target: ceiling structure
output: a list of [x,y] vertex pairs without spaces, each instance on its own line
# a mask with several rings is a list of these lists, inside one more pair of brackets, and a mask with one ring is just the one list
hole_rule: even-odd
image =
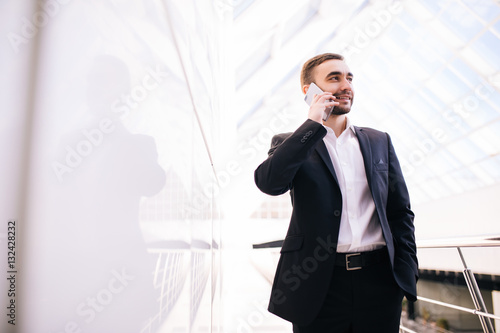
[[304,121],[307,109],[300,91],[299,76],[300,69],[305,60],[319,53],[332,52],[343,54],[355,76],[354,84],[356,96],[351,116],[356,125],[373,127],[389,133],[398,154],[414,203],[423,203],[500,183],[500,2],[492,0],[410,0],[398,1],[368,0],[312,1],[296,0],[233,0],[234,10],[233,35],[236,100],[238,107],[235,112],[240,140],[257,135],[262,128],[269,127],[270,120],[284,111],[298,115],[279,129],[291,131]]

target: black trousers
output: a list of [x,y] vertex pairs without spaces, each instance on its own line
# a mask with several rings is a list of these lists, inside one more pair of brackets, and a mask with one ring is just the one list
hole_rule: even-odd
[[370,265],[358,270],[348,271],[342,267],[335,267],[330,287],[327,294],[326,299],[316,319],[310,324],[306,326],[293,325],[293,333],[398,333],[402,306],[403,292],[396,283],[392,274],[388,254],[382,262]]

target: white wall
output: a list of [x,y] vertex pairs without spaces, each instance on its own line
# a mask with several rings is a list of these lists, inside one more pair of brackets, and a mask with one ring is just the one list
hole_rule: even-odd
[[500,235],[500,227],[498,211],[499,208],[498,203],[500,188],[499,184],[494,185],[465,193],[430,202],[414,207],[416,218],[415,223],[417,236],[422,239],[440,237],[457,237],[483,235]]
[[16,220],[15,271],[13,281],[15,296],[8,293],[12,281],[0,279],[2,309],[14,303],[13,323],[9,325],[3,310],[0,332],[140,332],[144,329],[163,332],[196,330],[219,325],[220,273],[219,205],[215,196],[215,165],[226,140],[224,95],[226,79],[224,46],[228,13],[214,1],[197,2],[191,1],[112,1],[50,0],[31,2],[1,2],[0,11],[2,36],[1,45],[2,130],[0,140],[2,158],[0,196],[0,239],[2,268],[7,262],[8,221]]
[[[498,193],[500,193],[500,185],[492,186],[431,202],[413,208],[416,215],[415,222],[417,238],[422,240],[433,239],[489,235],[494,236],[500,236],[500,223],[498,223]],[[456,249],[423,249],[419,251],[420,267],[428,269],[463,271],[463,265]],[[463,253],[468,266],[476,273],[500,275],[500,266],[492,264],[492,260],[500,255],[500,247],[491,247],[489,248],[463,248]]]

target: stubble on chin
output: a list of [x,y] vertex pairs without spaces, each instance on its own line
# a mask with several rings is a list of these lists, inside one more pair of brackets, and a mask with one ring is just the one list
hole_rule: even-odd
[[351,107],[347,108],[336,106],[333,110],[331,114],[334,115],[342,115],[346,114],[350,112],[350,108]]

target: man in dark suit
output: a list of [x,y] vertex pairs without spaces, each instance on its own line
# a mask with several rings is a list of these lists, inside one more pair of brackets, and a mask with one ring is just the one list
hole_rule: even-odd
[[[414,215],[410,208],[409,196],[398,160],[388,134],[373,129],[353,126],[348,117],[354,98],[353,76],[341,55],[329,53],[314,57],[304,64],[301,75],[301,84],[305,94],[313,81],[325,92],[314,96],[306,121],[293,133],[280,134],[273,137],[269,157],[255,170],[255,182],[260,190],[271,195],[278,195],[290,191],[293,208],[290,224],[283,245],[272,289],[269,311],[293,323],[293,332],[298,333],[341,333],[345,332],[388,333],[398,332],[403,295],[410,301],[416,301],[416,284],[418,273],[413,221]],[[333,105],[333,111],[326,121],[321,120],[325,110]]]

